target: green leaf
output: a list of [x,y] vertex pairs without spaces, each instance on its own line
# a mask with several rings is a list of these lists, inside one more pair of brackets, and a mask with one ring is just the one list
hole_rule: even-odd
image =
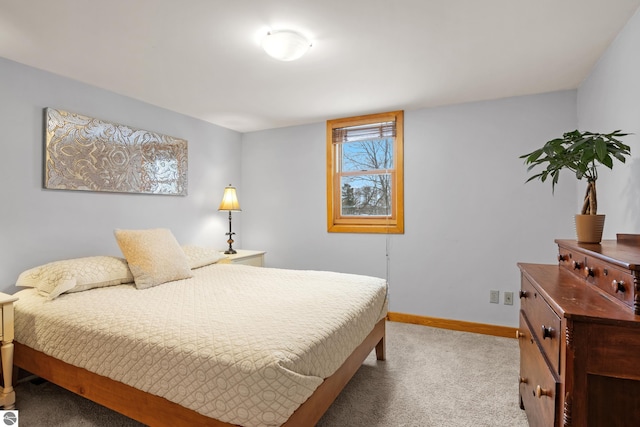
[[626,158],[624,156],[622,152],[617,151],[612,153],[614,157],[620,161],[620,162],[624,163],[626,162]]
[[597,138],[595,141],[595,150],[597,157],[600,161],[603,161],[607,155],[607,143],[601,138]]
[[595,152],[594,152],[590,150],[587,150],[583,152],[580,158],[580,163],[585,166],[585,170],[587,165],[595,159]]
[[537,150],[533,152],[527,157],[527,163],[531,163],[536,161],[543,153],[543,151],[541,150]]

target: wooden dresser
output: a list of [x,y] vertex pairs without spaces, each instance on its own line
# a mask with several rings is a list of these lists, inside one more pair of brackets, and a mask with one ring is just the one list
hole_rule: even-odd
[[521,271],[520,312],[520,325],[517,333],[520,343],[520,381],[519,390],[522,408],[526,411],[530,426],[640,426],[640,315],[636,314],[640,311],[640,244],[634,236],[620,235],[618,239],[597,244],[582,244],[568,240],[557,240],[559,265],[518,264]]

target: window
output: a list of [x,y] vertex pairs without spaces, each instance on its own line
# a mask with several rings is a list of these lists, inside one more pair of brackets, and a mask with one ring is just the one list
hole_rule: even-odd
[[329,232],[371,233],[404,233],[403,192],[403,111],[385,113],[327,121],[327,211]]

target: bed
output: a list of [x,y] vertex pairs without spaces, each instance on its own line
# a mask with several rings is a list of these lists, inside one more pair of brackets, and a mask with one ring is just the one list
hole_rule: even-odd
[[[18,280],[19,284],[30,287],[16,293],[14,365],[148,425],[277,426],[315,425],[374,347],[378,359],[384,360],[386,300],[386,282],[380,278],[331,272],[275,269],[197,260],[187,249],[183,248],[189,267],[184,278],[147,286],[127,281],[141,272],[132,257],[126,255],[126,260],[109,257],[127,277],[113,279],[94,287],[67,273],[56,275],[67,279],[60,294],[49,285],[41,287],[42,275],[31,272],[31,280]],[[106,257],[91,257],[93,262],[104,264]],[[101,268],[86,268],[94,274]]]

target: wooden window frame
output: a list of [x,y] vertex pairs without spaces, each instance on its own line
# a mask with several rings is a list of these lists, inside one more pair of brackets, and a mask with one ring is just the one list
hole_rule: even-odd
[[[404,111],[394,111],[390,112],[331,120],[327,121],[326,130],[327,180],[327,222],[328,232],[402,234],[404,233],[404,161],[403,157],[404,147]],[[394,142],[393,169],[389,170],[391,176],[392,212],[390,217],[342,217],[341,212],[341,197],[340,179],[342,175],[337,169],[337,144],[333,143],[333,130],[346,127],[386,122],[395,121],[396,125],[396,134]]]

